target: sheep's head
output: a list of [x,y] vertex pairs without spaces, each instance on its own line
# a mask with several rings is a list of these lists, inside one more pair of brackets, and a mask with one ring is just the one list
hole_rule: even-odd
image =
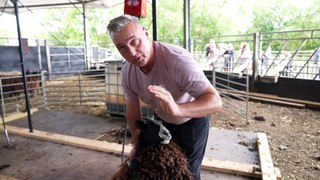
[[141,120],[137,121],[137,126],[140,130],[140,134],[139,141],[140,145],[147,147],[153,144],[157,144],[161,143],[163,144],[167,144],[169,143],[171,139],[171,135],[168,129],[163,125],[161,121],[151,119],[149,120]]

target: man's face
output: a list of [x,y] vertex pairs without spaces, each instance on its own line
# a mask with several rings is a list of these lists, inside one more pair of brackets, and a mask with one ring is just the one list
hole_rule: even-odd
[[140,25],[130,22],[125,26],[124,26],[120,32],[117,32],[113,33],[112,37],[111,37],[114,43],[121,54],[128,62],[138,66],[141,67],[145,66],[147,64],[151,57],[150,53],[152,46],[148,38],[148,34],[147,30]]

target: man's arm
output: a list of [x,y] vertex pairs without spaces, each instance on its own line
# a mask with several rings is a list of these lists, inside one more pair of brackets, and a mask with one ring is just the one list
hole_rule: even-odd
[[129,157],[129,159],[133,159],[135,155],[135,148],[137,147],[138,143],[138,139],[140,131],[139,130],[136,125],[136,121],[141,119],[140,104],[139,100],[137,101],[130,101],[126,100],[126,115],[129,129],[131,133],[132,137],[132,141],[133,149],[130,154]]
[[202,117],[222,110],[222,103],[221,98],[219,94],[213,86],[209,86],[202,94],[193,101],[191,102],[178,104],[178,108],[176,116],[181,117],[188,117],[193,118]]
[[[169,114],[173,116],[180,117],[196,118],[205,116],[212,113],[220,111],[222,107],[222,102],[219,94],[213,86],[209,86],[202,94],[193,101],[191,102],[177,104],[174,100],[170,92],[163,88],[159,86],[151,85],[149,88],[150,92],[154,94],[160,101],[160,105],[163,110]],[[176,123],[179,124],[179,122]]]

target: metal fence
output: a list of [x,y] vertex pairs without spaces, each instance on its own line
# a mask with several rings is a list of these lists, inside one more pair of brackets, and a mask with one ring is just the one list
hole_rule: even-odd
[[[29,100],[30,108],[43,108],[57,110],[63,110],[80,108],[101,107],[106,110],[106,114],[125,116],[125,101],[120,78],[120,74],[123,63],[119,62],[111,62],[102,70],[94,70],[78,72],[58,73],[49,73],[44,71],[40,74],[27,75],[27,89]],[[16,75],[14,76],[0,77],[0,82],[1,104],[4,114],[9,114],[19,111],[25,112],[25,102],[23,84],[21,75]],[[233,91],[235,88],[232,84],[240,84],[220,75],[212,74],[212,71],[208,71],[206,75],[219,91],[224,92],[228,92],[225,90],[221,90],[226,88]],[[231,108],[235,109],[234,113],[238,113],[242,117],[246,118],[242,108],[247,108],[246,99],[238,98],[238,103],[242,103],[238,109],[230,106],[235,103],[233,103],[231,98],[226,99]],[[145,104],[141,102],[142,105],[141,110],[143,118],[153,118],[154,114],[152,110]],[[247,89],[246,83],[240,87]],[[224,93],[222,93],[226,97],[231,96]],[[36,79],[31,80],[32,77],[36,77]],[[33,84],[37,84],[39,86],[33,86]]]
[[225,113],[230,114],[235,114],[239,119],[243,119],[243,123],[244,121],[246,126],[249,124],[248,114],[249,104],[248,105],[249,97],[249,76],[239,76],[234,74],[226,73],[217,73],[214,71],[212,71],[213,78],[213,84],[215,88],[219,91],[221,97],[223,97],[223,104]]
[[[316,54],[320,52],[320,30],[304,30],[302,31],[294,31],[272,32],[260,33],[260,49],[263,50],[259,52],[260,62],[260,68],[259,68],[261,76],[273,76],[279,72],[281,77],[285,77],[303,79],[319,80],[319,68],[320,62],[316,62]],[[269,47],[270,53],[270,57],[266,57],[266,53]],[[312,49],[310,46],[317,47]]]
[[[252,68],[247,68],[252,62],[253,52],[256,50],[253,47],[255,41],[253,33],[246,35],[238,35],[222,36],[202,37],[198,37],[192,38],[192,53],[196,59],[200,64],[204,70],[210,70],[214,69],[218,72],[233,72],[238,73],[244,70],[252,70]],[[244,45],[248,45],[246,50],[249,54],[248,57],[244,57],[241,51]],[[233,56],[228,55],[224,53],[229,49],[233,51]],[[240,67],[246,62],[247,67]]]
[[[122,87],[120,78],[120,74],[123,63],[119,62],[114,62],[112,63],[108,63],[107,67],[105,71],[106,79],[106,102],[109,115],[110,114],[125,116],[125,100]],[[152,110],[146,106],[142,101],[141,104],[141,109],[142,117],[145,118],[153,118],[154,114]]]
[[[243,35],[214,36],[208,37],[192,37],[192,52],[195,58],[202,66],[204,70],[209,70],[214,69],[218,72],[255,75],[253,73],[261,77],[282,77],[304,79],[319,80],[319,70],[320,60],[316,60],[317,56],[319,59],[320,35],[320,29],[316,29],[312,30],[289,31],[277,32],[265,32]],[[213,45],[210,46],[213,48],[212,53],[207,52],[210,40]],[[231,57],[226,51],[229,50],[233,50],[233,54]]]
[[[320,46],[320,30],[307,30],[303,31],[294,31],[263,33],[259,33],[244,35],[218,36],[192,38],[192,52],[195,58],[203,68],[205,72],[208,69],[211,75],[206,74],[208,78],[211,78],[213,84],[226,99],[225,106],[247,120],[249,76],[253,77],[256,75],[260,75],[260,80],[264,77],[283,77],[304,79],[319,80],[319,65],[316,63],[315,58]],[[96,49],[97,52],[103,52],[97,58],[103,61],[104,68],[95,72],[82,70],[65,72],[48,72],[42,75],[40,89],[35,95],[36,98],[31,98],[32,107],[38,106],[48,108],[56,106],[105,106],[110,114],[125,116],[125,105],[120,78],[120,72],[123,62],[118,53],[115,47],[102,49],[103,51]],[[5,78],[1,76],[1,105],[5,107],[5,112],[10,112],[18,109],[24,106],[23,92],[19,92],[20,97],[10,96],[7,90],[2,90],[8,86],[3,83]],[[211,57],[206,50],[207,44],[210,40],[214,40],[216,50]],[[154,113],[143,104],[142,113],[144,117],[152,117]],[[222,53],[228,48],[234,50],[233,58]],[[103,60],[109,57],[115,58],[114,61],[105,61]],[[266,56],[269,50],[270,53],[267,60]],[[74,67],[71,62],[67,66]],[[244,50],[248,54],[244,57]],[[64,62],[70,62],[67,58]],[[314,49],[308,47],[319,47]],[[17,83],[10,86],[17,86]],[[118,54],[114,57],[112,54]]]
[[[320,60],[316,61],[316,57],[319,57],[320,37],[320,29],[315,29],[311,30],[290,31],[274,32],[259,32],[251,34],[202,37],[191,37],[191,52],[204,70],[212,70],[213,68],[218,72],[223,72],[241,74],[246,74],[263,77],[283,77],[303,79],[319,80],[319,69]],[[40,46],[38,54],[46,53],[46,55],[39,56],[33,62],[41,61],[39,64],[41,70],[46,70],[49,72],[70,72],[79,70],[86,70],[103,67],[110,61],[123,61],[123,59],[113,44],[98,44],[92,43],[89,52],[85,52],[84,43],[78,42],[76,46],[69,45],[67,46],[53,46],[44,50],[43,45],[50,47],[50,40],[42,45],[40,40],[25,39],[23,42],[28,42],[25,50],[30,46]],[[17,45],[17,40],[8,38],[0,38],[0,43],[9,46]],[[165,39],[159,41],[173,43],[182,46],[182,39]],[[214,42],[212,53],[208,54],[207,49],[210,40]],[[225,52],[228,50],[233,51],[233,56]],[[55,48],[60,48],[56,52]],[[6,57],[15,57],[10,55]],[[9,52],[6,48],[5,52]],[[3,62],[8,63],[8,61]]]
[[105,86],[105,75],[99,71],[85,71],[81,72],[77,72],[71,73],[72,72],[64,73],[47,73],[45,74],[47,78],[43,88],[45,89],[44,93],[45,103],[45,107],[50,109],[52,107],[56,106],[63,107],[92,106],[105,106]]
[[[3,114],[11,113],[19,111],[24,113],[26,110],[26,95],[24,89],[23,78],[21,74],[1,74],[0,81],[1,108]],[[26,74],[27,83],[26,81],[29,102],[30,108],[39,107],[44,107],[45,100],[43,95],[44,93],[44,89],[42,85],[44,82],[43,75],[39,74]]]
[[[52,44],[53,42],[47,40],[43,41],[32,39],[22,39],[22,46],[25,69],[32,71],[40,71],[45,70],[50,73],[63,73],[103,68],[105,67],[105,63],[117,61],[123,61],[121,56],[114,46],[102,44],[94,44],[87,50],[90,52],[86,52],[83,43],[77,42],[73,42],[74,44],[56,46]],[[18,40],[13,38],[0,38],[0,72],[21,71],[21,62],[19,56],[19,47]]]

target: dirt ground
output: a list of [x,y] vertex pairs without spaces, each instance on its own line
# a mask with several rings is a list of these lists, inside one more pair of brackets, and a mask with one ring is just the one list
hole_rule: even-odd
[[81,180],[100,180],[104,179],[107,180],[109,176],[118,170],[118,165],[120,165],[120,157],[112,154],[70,146],[52,142],[18,136],[10,134],[11,146],[4,145],[5,140],[1,133],[0,138],[0,154],[1,158],[0,163],[0,180]]
[[[96,180],[107,179],[119,169],[121,157],[117,154],[102,152],[76,146],[70,146],[71,142],[64,144],[56,143],[51,141],[43,140],[43,136],[34,136],[31,138],[26,137],[31,135],[28,130],[27,118],[23,116],[7,123],[11,144],[9,147],[4,136],[1,131],[0,138],[0,180],[25,180],[29,179],[36,180],[53,180],[57,179],[76,180],[81,179]],[[46,132],[45,138],[51,137],[55,134],[61,134],[66,135],[59,140],[69,139],[67,136],[79,137],[78,141],[81,142],[85,139],[90,140],[96,140],[100,137],[114,137],[108,140],[112,142],[122,139],[119,133],[112,134],[119,131],[119,127],[124,126],[124,118],[92,116],[99,113],[99,108],[81,110],[74,108],[64,108],[65,112],[41,109],[32,113],[32,119],[34,130],[34,135],[39,134],[39,131]],[[236,142],[250,142],[254,137],[254,133],[240,133],[228,130],[217,129],[209,132],[216,134],[211,136],[210,142],[209,157],[216,154],[220,158],[225,156],[225,151],[220,151],[215,146],[221,138],[216,138],[220,136],[225,137],[222,144],[236,152],[232,154],[234,159],[252,164],[256,164],[256,153]],[[202,170],[201,176],[203,180],[210,180],[214,179],[225,180],[242,180],[253,179],[248,177],[241,177],[236,175]],[[15,135],[13,128],[20,128],[19,135]],[[87,114],[82,114],[78,112],[87,112]],[[227,158],[232,158],[228,154]],[[22,131],[24,135],[20,134]]]
[[[225,110],[212,116],[212,126],[220,128],[235,130],[239,131],[260,132],[266,133],[267,135],[274,166],[279,168],[282,176],[284,180],[317,180],[320,175],[320,109],[300,108],[253,101],[249,101],[249,123],[247,126],[245,119],[239,118],[235,114]],[[108,136],[103,137],[104,140],[117,142],[121,140],[119,133],[123,128],[116,128],[109,132]]]
[[[248,119],[249,123],[247,126],[244,119],[224,109],[225,110],[212,116],[212,126],[215,127],[240,131],[263,132],[267,134],[271,153],[273,160],[274,166],[279,168],[282,176],[284,180],[307,180],[317,180],[320,176],[320,109],[310,108],[304,108],[280,105],[254,101],[249,101],[249,117]],[[104,136],[105,140],[117,142],[121,141],[118,129],[114,131],[110,131],[110,136]]]
[[[319,179],[320,175],[320,109],[299,108],[266,103],[249,101],[249,125],[245,126],[245,121],[223,111],[213,116],[212,121],[212,126],[228,129],[233,129],[241,131],[246,131],[263,132],[267,134],[271,153],[274,165],[280,169],[283,179],[290,180],[314,180]],[[257,120],[254,118],[260,116],[260,119],[262,115],[265,120]]]
[[[212,126],[220,128],[242,131],[263,132],[267,134],[274,166],[279,168],[283,179],[288,180],[306,180],[317,180],[320,175],[320,110],[305,108],[298,108],[290,106],[285,106],[259,102],[249,101],[249,125],[245,125],[245,120],[225,110],[212,116]],[[82,110],[70,108],[65,108],[58,111],[73,111],[78,113],[80,112],[97,116],[103,116],[104,114],[102,110],[98,108],[94,109],[88,109]],[[71,157],[69,164],[66,164],[64,168],[73,168],[73,164],[79,164],[79,162],[73,162],[77,154],[73,153],[69,154],[71,150],[63,150],[61,148],[66,146],[61,145],[60,148],[62,153],[61,158]],[[120,138],[119,134],[113,131],[109,131],[112,138],[107,140],[119,142]],[[48,169],[51,171],[59,171],[63,169],[62,165],[58,163],[55,168]],[[37,157],[30,151],[30,156],[31,160],[38,159],[45,156]],[[101,166],[107,168],[100,174],[97,175],[101,178],[108,168],[105,164]],[[90,174],[90,164],[84,168],[89,169],[88,172]],[[100,158],[104,155],[98,155],[97,159],[102,159],[107,157]],[[7,167],[2,167],[2,172],[6,171]],[[78,155],[83,157],[83,151]],[[21,173],[18,168],[15,173]],[[255,120],[255,117],[260,117],[259,120]],[[41,149],[37,153],[41,155]],[[34,172],[40,171],[35,168]],[[82,160],[83,162],[90,160]],[[13,176],[15,174],[7,174]],[[43,159],[41,161],[43,164]]]

